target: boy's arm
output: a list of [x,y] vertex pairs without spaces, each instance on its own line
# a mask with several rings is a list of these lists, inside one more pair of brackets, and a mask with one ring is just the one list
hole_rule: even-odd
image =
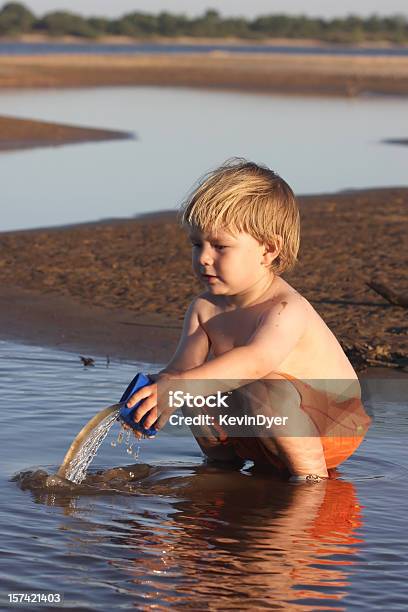
[[184,320],[182,333],[178,345],[174,354],[170,361],[159,374],[165,373],[176,374],[200,366],[206,361],[210,348],[210,342],[206,333],[200,323],[200,307],[203,298],[197,297],[191,303],[186,312]]
[[[220,387],[219,380],[223,381],[223,391],[240,387],[246,381],[261,379],[273,372],[278,370],[280,365],[296,346],[305,331],[306,325],[306,317],[304,307],[300,299],[280,302],[263,315],[254,333],[246,345],[234,348],[227,352],[213,359],[198,366],[182,372],[175,376],[178,380],[205,380],[207,393],[216,392]],[[211,390],[211,383],[214,379],[214,390]]]

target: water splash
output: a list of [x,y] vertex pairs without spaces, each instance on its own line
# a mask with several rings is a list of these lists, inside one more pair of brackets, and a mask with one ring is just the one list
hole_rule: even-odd
[[[55,476],[65,481],[69,481],[75,484],[81,484],[87,474],[87,470],[89,466],[113,424],[118,418],[121,404],[115,404],[97,413],[83,428],[78,434],[67,451],[64,460]],[[126,452],[136,460],[139,459],[140,451],[140,445],[134,450],[134,440],[131,440],[131,430],[120,422],[121,428],[116,439],[111,441],[111,446],[115,447],[125,441]]]
[[78,450],[70,461],[65,473],[65,478],[76,484],[80,484],[85,479],[88,468],[102,443],[106,437],[110,429],[118,417],[119,409],[117,409],[102,420],[97,427],[93,429],[83,442]]

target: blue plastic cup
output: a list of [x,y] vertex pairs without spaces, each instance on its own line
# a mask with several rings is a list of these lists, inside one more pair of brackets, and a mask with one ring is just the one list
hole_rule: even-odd
[[126,403],[130,397],[132,395],[138,390],[153,383],[149,376],[142,373],[138,373],[128,386],[125,391],[120,400],[123,404],[119,412],[119,416],[120,420],[133,429],[148,437],[153,437],[157,434],[157,430],[153,427],[147,428],[143,425],[148,415],[148,413],[142,417],[142,419],[138,422],[134,422],[134,415],[141,402],[139,402],[131,408],[126,407]]

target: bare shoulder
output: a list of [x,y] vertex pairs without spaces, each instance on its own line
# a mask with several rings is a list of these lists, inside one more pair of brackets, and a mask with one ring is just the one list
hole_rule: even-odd
[[263,302],[258,321],[258,324],[265,323],[265,321],[275,321],[275,325],[281,322],[289,325],[294,324],[299,327],[305,327],[311,306],[307,300],[295,289],[280,277],[279,283],[270,299]]
[[203,292],[195,297],[190,306],[193,307],[199,318],[200,322],[206,322],[220,310],[220,304],[216,297],[212,295],[208,292]]
[[189,308],[195,311],[196,312],[202,312],[207,308],[209,307],[210,303],[208,297],[210,297],[207,292],[204,292],[194,297],[190,303]]
[[302,328],[299,340],[293,352],[282,365],[282,370],[300,379],[347,379],[351,380],[357,378],[353,368],[335,335],[309,301],[285,282],[282,295],[286,298],[278,301],[288,301],[287,312],[289,316],[287,320]]

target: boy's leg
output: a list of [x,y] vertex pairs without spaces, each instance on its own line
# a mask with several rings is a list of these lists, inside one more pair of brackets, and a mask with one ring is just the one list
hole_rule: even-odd
[[244,460],[238,456],[231,442],[223,443],[219,441],[215,443],[209,440],[209,438],[205,436],[195,436],[196,440],[207,459],[211,461],[240,465],[244,464]]
[[[232,443],[213,428],[210,426],[203,425],[199,427],[195,426],[190,428],[196,440],[207,459],[218,462],[227,463],[239,466],[243,464],[244,460],[237,454]],[[194,413],[184,405],[182,408],[182,412],[184,416],[193,416],[197,413]]]
[[[240,389],[240,409],[250,416],[262,415],[266,417],[282,417],[282,424],[268,426],[255,427],[245,433],[256,437],[256,443],[262,445],[265,451],[265,458],[272,454],[271,463],[276,456],[283,462],[292,475],[301,476],[312,474],[327,477],[327,470],[321,438],[313,422],[302,408],[300,395],[293,385],[288,380],[272,378],[255,381]],[[284,417],[287,417],[285,425]]]

